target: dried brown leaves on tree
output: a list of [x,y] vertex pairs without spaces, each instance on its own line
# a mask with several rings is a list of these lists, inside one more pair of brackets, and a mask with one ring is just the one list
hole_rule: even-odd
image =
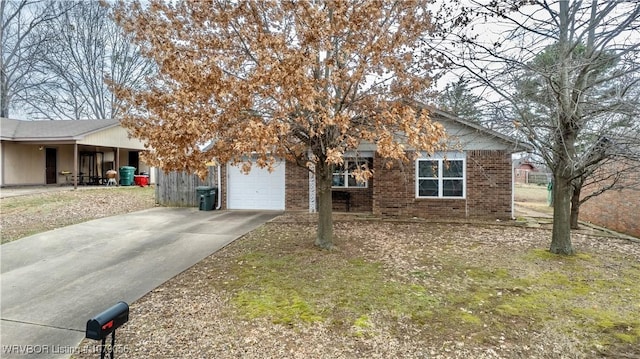
[[[159,64],[160,74],[151,80],[149,92],[121,86],[116,93],[135,108],[124,118],[124,124],[150,145],[149,159],[152,164],[167,170],[205,171],[204,164],[214,158],[221,163],[245,163],[245,169],[249,169],[247,158],[260,166],[271,166],[277,158],[285,158],[316,172],[322,224],[328,195],[330,217],[331,166],[341,162],[346,151],[356,150],[361,143],[376,143],[379,155],[391,159],[408,159],[408,148],[431,152],[439,149],[444,133],[443,127],[429,120],[427,114],[418,114],[403,100],[429,87],[431,64],[418,56],[418,41],[432,30],[427,1],[271,1],[182,1],[172,5],[162,1],[152,1],[147,5],[119,3],[115,19],[143,45],[145,53]],[[330,247],[331,232],[321,236],[330,241],[319,246]],[[361,176],[368,177],[373,173],[365,168]]]

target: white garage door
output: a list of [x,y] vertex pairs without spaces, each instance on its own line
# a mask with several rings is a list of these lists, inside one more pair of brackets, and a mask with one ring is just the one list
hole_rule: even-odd
[[285,210],[285,163],[279,160],[274,166],[274,171],[270,173],[266,168],[260,168],[254,165],[248,175],[241,172],[240,167],[232,166],[228,166],[228,186],[227,207],[230,209],[250,209],[281,210]]

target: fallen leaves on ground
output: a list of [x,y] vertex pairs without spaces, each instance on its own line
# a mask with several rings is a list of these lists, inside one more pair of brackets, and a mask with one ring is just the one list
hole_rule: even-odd
[[0,203],[2,215],[0,219],[0,228],[2,235],[2,244],[32,234],[94,219],[155,207],[155,200],[153,188],[128,187],[112,188],[105,188],[69,190],[59,190],[43,193],[39,193],[14,197],[3,198]]
[[[464,297],[483,294],[477,287],[505,275],[515,282],[521,278],[535,281],[547,272],[581,270],[597,274],[603,280],[616,280],[621,272],[637,273],[640,268],[640,244],[622,239],[581,234],[574,235],[575,248],[583,255],[571,260],[546,254],[551,232],[545,229],[483,223],[431,223],[424,221],[382,221],[378,219],[336,216],[335,232],[337,251],[327,252],[314,248],[315,216],[302,214],[287,214],[229,245],[166,283],[131,305],[130,321],[118,333],[119,357],[126,358],[485,358],[572,358],[613,357],[621,353],[629,353],[634,345],[600,346],[591,342],[590,332],[567,331],[579,318],[572,317],[571,308],[567,308],[567,324],[551,318],[541,322],[522,316],[493,313],[494,307],[482,308],[483,300],[500,301],[504,298],[517,299],[537,288],[488,288],[492,293],[475,303]],[[299,320],[279,324],[267,316],[247,318],[234,303],[238,291],[260,288],[259,282],[233,286],[242,274],[259,275],[260,270],[246,261],[252,254],[282,258],[301,257],[301,262],[328,268],[356,259],[381,265],[387,279],[427,288],[429,294],[442,301],[445,311],[422,323],[401,316],[391,323],[389,314],[372,308],[359,328],[341,321],[337,313],[322,313],[328,320],[307,322]],[[640,316],[640,298],[636,298],[625,309]],[[302,267],[285,259],[284,266],[303,275]],[[449,313],[446,301],[464,301]],[[322,303],[322,298],[314,298],[326,308],[341,308],[337,303]],[[590,300],[585,294],[585,305],[594,305]],[[600,293],[597,299],[607,298],[607,293]],[[77,359],[90,358],[78,354]]]

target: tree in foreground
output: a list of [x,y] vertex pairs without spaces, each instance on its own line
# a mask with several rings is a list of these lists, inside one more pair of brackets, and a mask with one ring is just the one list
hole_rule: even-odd
[[[623,73],[625,69],[618,66],[619,61],[606,51],[592,68],[587,93],[583,105],[583,121],[586,125],[580,131],[575,140],[575,169],[572,184],[570,223],[570,229],[578,229],[580,206],[587,201],[611,189],[620,189],[627,185],[634,185],[628,179],[639,166],[633,162],[638,160],[640,155],[635,147],[640,146],[640,138],[634,134],[640,130],[640,122],[636,117],[638,112],[634,105],[640,100],[637,90],[624,89],[638,81],[624,77],[611,81],[612,74]],[[523,130],[530,132],[534,128],[537,133],[537,142],[552,143],[556,127],[549,123],[549,118],[556,117],[557,107],[550,88],[551,84],[541,74],[553,75],[558,63],[558,48],[555,44],[549,46],[529,63],[528,68],[519,79],[515,80],[516,88],[514,99],[519,103],[520,110],[516,117],[526,119],[527,128]],[[579,44],[573,48],[571,56],[574,61],[585,61],[585,45]],[[582,190],[587,186],[597,189],[585,194]],[[615,106],[602,112],[603,104]]]
[[[535,152],[543,158],[553,173],[554,183],[553,197],[554,209],[553,228],[550,251],[557,254],[574,254],[570,228],[571,206],[575,186],[583,186],[585,176],[593,170],[593,165],[610,157],[612,147],[603,148],[604,140],[618,140],[638,125],[637,87],[640,82],[640,42],[640,4],[636,1],[535,1],[517,2],[503,0],[483,3],[474,1],[456,6],[449,3],[442,8],[442,19],[450,19],[451,30],[461,29],[443,34],[444,43],[425,42],[453,64],[464,69],[496,94],[503,107],[509,109],[512,128],[535,148]],[[480,35],[477,29],[485,29]],[[494,29],[502,30],[494,34]]]
[[[429,87],[431,63],[416,55],[418,42],[431,31],[430,14],[425,1],[273,1],[180,1],[173,3],[153,0],[147,5],[119,3],[115,19],[143,46],[143,52],[158,64],[159,74],[150,81],[150,90],[119,86],[116,94],[134,108],[123,118],[123,124],[150,146],[147,161],[165,170],[206,171],[205,163],[215,157],[220,163],[242,164],[246,172],[254,165],[270,168],[278,157],[292,161],[314,173],[319,207],[319,221],[316,245],[327,250],[333,247],[333,233],[331,187],[333,165],[342,164],[345,151],[356,151],[361,143],[376,143],[378,155],[389,160],[410,160],[409,149],[431,153],[441,147],[444,134],[442,126],[431,121],[425,113],[417,113],[403,100]],[[366,180],[374,173],[365,165],[355,172],[357,180]]]

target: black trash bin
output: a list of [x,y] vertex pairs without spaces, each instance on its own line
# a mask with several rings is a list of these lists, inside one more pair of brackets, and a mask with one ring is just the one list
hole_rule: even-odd
[[196,186],[197,199],[199,202],[199,210],[204,211],[210,211],[214,209],[215,199],[216,201],[217,188],[209,186]]

